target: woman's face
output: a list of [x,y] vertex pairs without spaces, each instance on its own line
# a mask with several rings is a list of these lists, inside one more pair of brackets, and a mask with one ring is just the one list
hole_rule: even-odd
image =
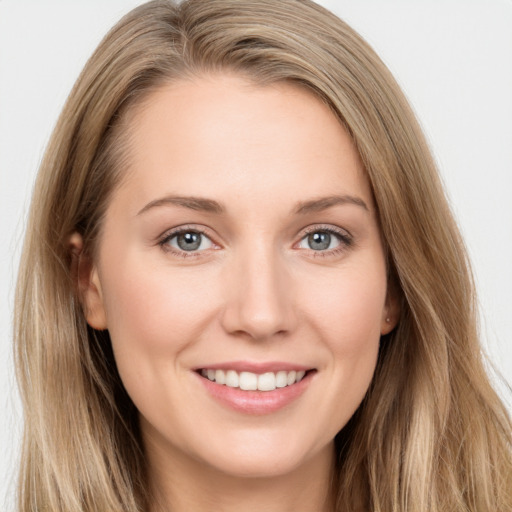
[[330,110],[310,93],[285,83],[260,88],[237,76],[221,75],[174,83],[152,94],[129,118],[129,151],[125,179],[114,193],[105,217],[97,260],[92,268],[85,296],[89,324],[99,329],[108,328],[121,378],[140,415],[142,433],[150,460],[204,465],[230,475],[259,476],[284,474],[331,455],[334,437],[354,413],[366,393],[376,365],[380,336],[393,328],[396,318],[394,302],[387,294],[385,261],[371,190],[352,141]]

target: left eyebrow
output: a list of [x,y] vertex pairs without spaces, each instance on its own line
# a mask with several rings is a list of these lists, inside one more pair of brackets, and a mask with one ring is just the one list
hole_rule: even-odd
[[337,196],[328,196],[302,202],[299,202],[295,210],[295,214],[304,214],[323,211],[334,206],[340,205],[351,204],[360,207],[369,212],[369,209],[366,203],[360,198],[356,196],[347,195]]
[[199,211],[204,211],[209,213],[220,214],[224,212],[224,208],[217,202],[213,200],[204,198],[188,196],[166,196],[152,201],[144,206],[136,215],[140,215],[153,208],[172,205]]

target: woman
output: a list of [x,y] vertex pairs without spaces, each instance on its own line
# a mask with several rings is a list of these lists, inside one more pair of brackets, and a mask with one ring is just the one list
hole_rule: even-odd
[[16,324],[17,364],[26,413],[19,510],[262,510],[488,511],[512,509],[511,424],[505,410],[490,385],[482,364],[476,329],[473,285],[465,252],[442,191],[429,151],[412,113],[392,77],[373,51],[342,21],[308,1],[191,1],[176,6],[165,1],[147,3],[126,16],[107,36],[88,63],[69,98],[41,166],[33,202],[18,285]]

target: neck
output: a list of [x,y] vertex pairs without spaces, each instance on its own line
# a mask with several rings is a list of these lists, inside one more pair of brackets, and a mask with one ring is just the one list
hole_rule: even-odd
[[334,465],[334,447],[330,445],[300,466],[285,474],[260,477],[248,477],[226,474],[179,453],[174,453],[172,459],[164,458],[161,453],[151,455],[151,449],[148,450],[150,472],[149,476],[155,499],[151,512],[188,512],[192,510],[216,510],[220,512],[254,512],[258,511],[273,512],[330,512],[334,510],[331,485]]

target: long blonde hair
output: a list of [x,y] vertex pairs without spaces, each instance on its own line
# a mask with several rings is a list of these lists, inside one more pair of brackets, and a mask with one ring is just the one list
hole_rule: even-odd
[[86,250],[93,254],[108,200],[119,179],[126,145],[123,127],[130,109],[161,84],[183,76],[226,70],[239,73],[262,85],[284,80],[301,85],[325,102],[350,133],[363,161],[372,186],[388,257],[390,286],[395,286],[401,298],[401,316],[398,328],[382,339],[376,373],[363,403],[335,440],[339,456],[335,476],[336,510],[464,512],[512,511],[512,423],[486,376],[477,333],[474,287],[464,246],[449,209],[428,146],[400,88],[372,49],[344,22],[309,0],[191,0],[178,4],[156,0],[133,10],[111,30],[88,62],[73,90],[61,115],[40,168],[30,214],[17,287],[15,323],[15,345],[18,377],[25,410],[25,427],[19,490],[19,511],[131,512],[148,510],[145,458],[138,428],[137,412],[119,380],[107,332],[96,332],[85,323],[69,248],[69,236],[78,231],[84,238]]

